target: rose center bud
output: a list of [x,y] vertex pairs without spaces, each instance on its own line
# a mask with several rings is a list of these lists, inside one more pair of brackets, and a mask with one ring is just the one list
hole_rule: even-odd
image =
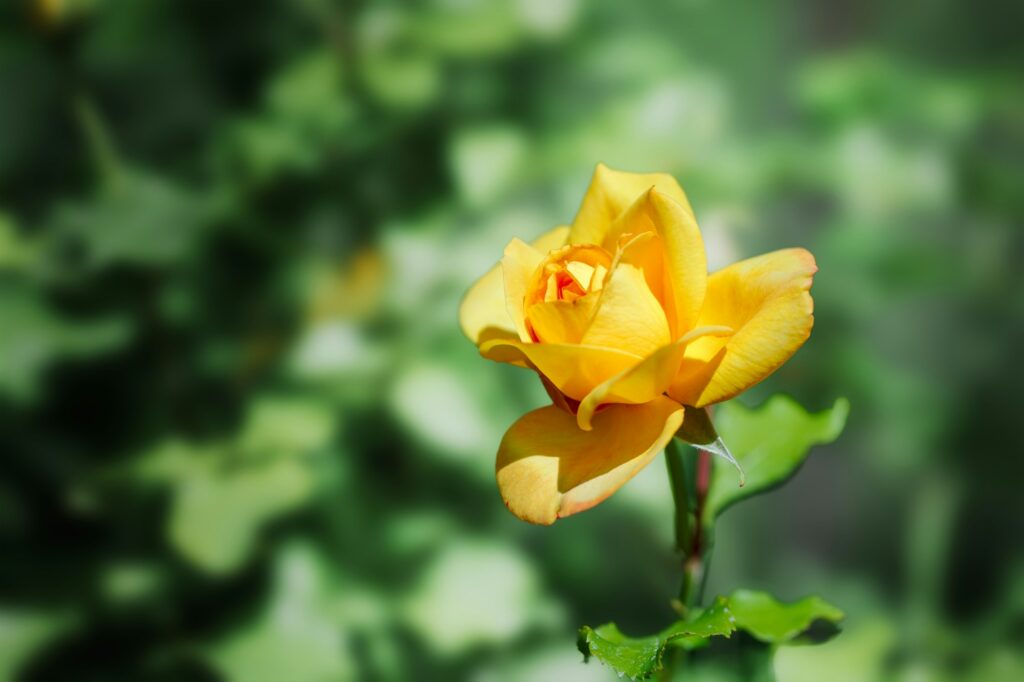
[[527,289],[525,308],[528,327],[535,341],[549,343],[577,343],[593,310],[613,257],[604,249],[595,245],[570,245],[551,252],[536,270]]

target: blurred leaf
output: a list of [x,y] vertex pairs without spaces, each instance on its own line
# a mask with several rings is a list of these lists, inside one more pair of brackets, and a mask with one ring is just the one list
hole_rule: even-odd
[[1024,679],[1024,657],[1019,648],[1013,648],[1004,646],[987,653],[970,670],[962,679],[968,682],[998,682]]
[[[222,142],[221,155],[241,169],[242,177],[260,183],[270,181],[281,173],[314,170],[328,153],[343,143],[356,117],[355,105],[344,88],[344,73],[340,59],[334,50],[319,48],[300,56],[280,69],[268,83],[264,92],[264,109],[236,122]],[[237,171],[233,165],[227,172],[232,174]]]
[[[491,417],[473,397],[466,382],[452,369],[437,363],[423,364],[407,369],[396,384],[392,398],[393,407],[399,420],[422,440],[448,458],[469,460],[492,448],[489,438],[493,430]],[[493,465],[488,459],[486,468],[489,476],[493,474]]]
[[67,614],[0,610],[0,680],[13,680],[20,679],[19,675],[22,667],[48,642],[67,629],[72,620]]
[[167,531],[173,544],[191,562],[210,573],[223,574],[233,572],[247,559],[262,526],[268,521],[299,506],[308,499],[314,488],[313,476],[307,466],[299,461],[287,459],[270,462],[262,466],[232,470],[205,469],[181,482],[177,488]]
[[179,187],[160,177],[122,168],[91,201],[66,203],[58,206],[52,218],[52,230],[63,242],[69,242],[70,250],[81,249],[88,267],[101,268],[117,263],[145,266],[163,266],[179,263],[193,252],[204,229],[207,209],[202,197]]
[[579,631],[578,648],[587,660],[592,655],[618,672],[633,678],[645,678],[662,669],[662,659],[667,646],[676,645],[686,648],[695,648],[701,645],[702,641],[713,636],[730,636],[736,629],[725,598],[719,596],[709,609],[697,612],[690,618],[674,623],[655,635],[641,638],[629,637],[623,634],[613,622],[594,628],[583,626]]
[[299,507],[310,498],[316,486],[318,469],[314,469],[314,456],[331,442],[334,432],[334,417],[323,405],[308,400],[273,396],[264,396],[253,401],[244,426],[235,439],[226,443],[195,445],[176,440],[168,440],[134,462],[127,474],[133,478],[171,486],[174,492],[173,506],[166,526],[170,542],[193,564],[211,573],[224,574],[235,571],[248,559],[263,526],[268,522]]
[[337,53],[328,49],[315,49],[299,57],[287,65],[269,82],[265,94],[266,109],[272,116],[287,120],[293,126],[318,137],[329,137],[342,133],[353,116],[352,105],[344,93],[342,61]]
[[325,576],[325,569],[314,553],[302,546],[292,545],[276,558],[273,593],[265,611],[251,624],[242,626],[240,630],[204,649],[205,656],[229,682],[321,682],[325,680],[345,681],[357,679],[356,669],[338,620],[331,613],[332,592]]
[[514,549],[494,542],[469,542],[462,540],[447,546],[419,576],[418,584],[404,607],[406,620],[423,640],[442,657],[453,657],[483,645],[505,645],[535,629],[550,630],[562,621],[563,615],[557,603],[544,593],[540,579],[533,565]]
[[725,467],[714,467],[705,508],[705,521],[709,523],[727,507],[739,501],[784,483],[798,470],[812,446],[832,442],[843,431],[850,404],[844,399],[838,399],[832,408],[816,414],[809,414],[791,398],[776,395],[757,409],[749,409],[734,401],[721,406],[715,416],[716,425],[746,475],[745,487],[739,487],[735,472]]
[[779,680],[790,682],[819,682],[824,679],[833,682],[854,682],[889,679],[885,662],[892,652],[898,635],[888,617],[849,626],[842,636],[816,647],[786,647],[779,650],[775,657],[775,670]]
[[557,37],[567,32],[577,21],[582,3],[578,0],[562,0],[556,3],[545,0],[517,0],[517,5],[524,25],[537,35],[550,39]]
[[24,289],[0,286],[0,395],[23,401],[33,399],[41,390],[42,375],[52,364],[64,359],[87,358],[113,350],[121,346],[129,337],[130,328],[124,319],[111,318],[82,322],[71,322],[61,317],[49,307],[38,293]]
[[728,598],[729,606],[738,628],[744,630],[762,642],[776,644],[790,642],[806,634],[819,623],[826,626],[821,635],[835,634],[835,625],[844,618],[843,612],[817,596],[809,596],[793,603],[781,603],[766,593],[739,589]]
[[254,401],[249,410],[246,421],[238,441],[238,446],[248,455],[263,453],[274,455],[312,451],[325,447],[333,436],[335,423],[334,416],[328,408],[320,402],[304,398],[263,397]]
[[472,205],[482,205],[494,200],[509,189],[526,163],[529,151],[528,140],[521,130],[508,125],[466,130],[454,138],[449,151],[450,161],[460,194]]
[[512,0],[436,0],[428,4],[419,15],[415,30],[416,38],[431,49],[447,55],[465,58],[480,58],[508,51],[523,38],[524,32]]
[[402,110],[415,110],[427,106],[441,93],[442,73],[440,65],[427,54],[407,54],[400,51],[390,51],[381,50],[368,52],[361,64],[362,76],[367,87],[377,100],[391,108]]
[[108,603],[121,606],[142,603],[153,598],[162,588],[166,578],[163,567],[154,563],[112,560],[103,573],[100,588],[105,599]]
[[0,272],[9,271],[25,271],[38,259],[38,250],[35,244],[20,233],[13,219],[0,211]]

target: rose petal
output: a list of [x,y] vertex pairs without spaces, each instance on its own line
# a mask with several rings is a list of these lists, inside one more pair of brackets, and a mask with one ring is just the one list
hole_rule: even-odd
[[577,424],[586,431],[592,429],[592,418],[599,406],[610,404],[638,404],[648,402],[666,391],[675,377],[682,362],[687,345],[702,337],[709,336],[729,336],[733,329],[723,326],[713,327],[701,327],[693,330],[675,342],[660,349],[636,365],[611,378],[593,389],[581,402],[577,411]]
[[[460,325],[465,335],[477,345],[490,338],[499,338],[518,335],[515,324],[507,311],[504,281],[501,265],[497,264],[477,281],[469,290],[461,302],[459,311]],[[566,225],[554,229],[541,236],[532,243],[534,249],[544,254],[565,244],[569,229]]]
[[[701,233],[691,210],[655,187],[640,196],[610,227],[606,237],[606,249],[626,235],[636,235],[652,231],[660,238],[627,253],[625,260],[643,266],[656,259],[660,250],[663,261],[644,267],[650,276],[663,269],[668,286],[662,289],[661,300],[669,318],[672,334],[678,336],[695,326],[702,306],[707,286],[707,261]],[[659,291],[656,282],[651,287],[652,291]]]
[[602,164],[598,164],[578,213],[573,222],[568,242],[575,244],[580,243],[602,244],[613,221],[651,187],[655,187],[672,198],[692,214],[692,210],[683,190],[672,176],[662,173],[633,173],[613,170]]
[[613,349],[580,345],[536,343],[527,343],[512,339],[496,339],[482,343],[480,353],[490,360],[522,365],[531,365],[567,396],[580,401],[595,387],[624,370],[638,363],[642,359],[637,355]]
[[506,505],[519,518],[532,523],[551,524],[557,519],[585,510],[603,501],[637,473],[659,453],[682,423],[683,407],[664,396],[642,405],[612,405],[595,415],[591,432],[578,429],[573,415],[553,405],[530,412],[513,424],[505,435],[499,448],[496,467],[499,488]]
[[813,323],[813,301],[809,292],[817,268],[813,256],[805,249],[787,249],[766,254],[734,264],[712,275],[709,279],[706,301],[698,321],[699,325],[725,325],[737,330],[729,339],[703,338],[687,346],[679,373],[669,390],[669,395],[686,405],[703,406],[728,399],[759,382],[784,363],[809,337]]

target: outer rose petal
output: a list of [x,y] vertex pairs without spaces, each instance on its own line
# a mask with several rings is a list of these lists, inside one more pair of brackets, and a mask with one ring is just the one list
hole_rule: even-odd
[[551,524],[557,519],[585,510],[603,501],[647,464],[661,451],[682,423],[683,406],[663,396],[643,405],[611,405],[595,416],[591,432],[578,429],[573,415],[553,405],[530,412],[513,424],[505,435],[499,448],[496,467],[499,488],[506,505],[519,519],[538,524]]
[[488,359],[520,365],[531,365],[564,394],[575,400],[581,400],[595,387],[612,377],[640,362],[641,358],[637,355],[609,348],[567,344],[526,343],[513,339],[497,339],[481,343],[480,353]]
[[[499,263],[481,277],[468,291],[461,302],[459,311],[460,325],[465,335],[477,345],[490,338],[516,336],[516,327],[507,310],[502,269]],[[531,243],[533,247],[544,254],[565,244],[567,239],[569,227],[563,226],[549,231]]]
[[[680,204],[674,197],[654,187],[641,194],[631,206],[613,223],[605,237],[606,249],[617,243],[622,235],[654,232],[660,239],[663,262],[644,269],[651,272],[664,271],[668,286],[663,287],[662,301],[674,336],[680,335],[695,326],[703,303],[707,285],[707,266],[705,249],[698,225],[689,206]],[[648,259],[657,255],[656,251],[644,255]],[[644,250],[637,250],[637,254],[644,254]]]
[[813,256],[805,249],[787,249],[766,254],[736,263],[712,275],[709,279],[707,295],[698,325],[727,325],[737,330],[728,340],[703,338],[687,346],[679,374],[667,393],[685,405],[703,406],[728,399],[762,380],[785,362],[809,337],[813,323],[813,301],[809,292],[817,268]]
[[627,404],[646,403],[665,392],[676,376],[688,344],[704,336],[727,336],[732,333],[732,328],[723,327],[701,327],[693,330],[675,342],[664,347],[634,366],[609,379],[593,389],[580,403],[577,410],[577,423],[580,428],[589,431],[592,427],[592,419],[598,407],[612,403]]
[[596,168],[589,187],[571,229],[569,243],[578,244],[587,243],[602,244],[613,221],[624,211],[635,202],[638,197],[653,186],[666,194],[683,206],[692,216],[692,209],[682,189],[672,176],[662,173],[632,173],[613,170],[599,163]]

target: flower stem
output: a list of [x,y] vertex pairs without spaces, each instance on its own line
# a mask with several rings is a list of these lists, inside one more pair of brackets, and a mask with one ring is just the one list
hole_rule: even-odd
[[666,449],[665,456],[675,508],[675,536],[676,548],[683,554],[683,576],[679,600],[685,612],[699,604],[704,580],[707,547],[703,524],[703,510],[709,487],[712,461],[710,454],[698,449],[696,465],[693,474],[693,487],[691,491],[683,458],[682,443],[673,439]]
[[[675,509],[675,546],[683,557],[683,576],[679,597],[680,614],[685,618],[691,609],[699,605],[705,581],[707,550],[703,527],[703,509],[709,486],[712,462],[710,454],[698,449],[696,464],[689,477],[685,463],[683,442],[673,438],[666,447],[665,458]],[[659,680],[672,680],[677,667],[688,665],[688,656],[684,650],[672,649],[666,653],[664,666],[659,675]],[[691,477],[693,481],[692,491],[689,484]]]
[[677,550],[685,553],[689,545],[690,521],[689,517],[690,509],[690,496],[685,467],[683,460],[683,444],[674,437],[669,443],[665,451],[665,457],[675,509],[675,542]]
[[703,450],[698,450],[695,477],[695,521],[684,563],[684,575],[682,601],[688,609],[701,603],[706,574],[707,555],[709,548],[706,542],[703,513],[709,487],[712,463],[711,454]]

